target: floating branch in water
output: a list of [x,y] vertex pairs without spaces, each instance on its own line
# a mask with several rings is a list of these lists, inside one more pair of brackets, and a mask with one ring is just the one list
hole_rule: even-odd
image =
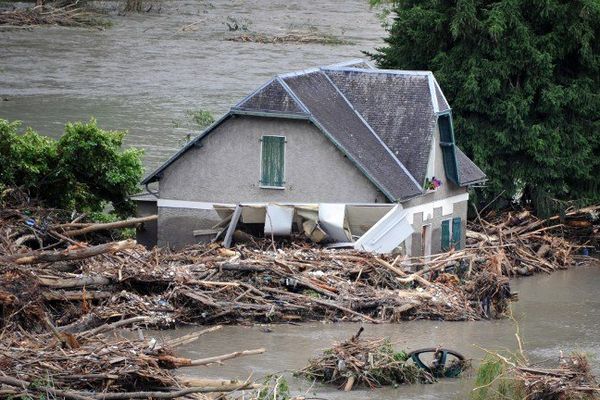
[[353,42],[333,35],[315,32],[291,32],[286,34],[276,35],[261,33],[244,33],[233,36],[227,36],[226,40],[230,41],[269,44],[284,44],[288,43],[311,44],[338,45],[349,45],[354,44]]

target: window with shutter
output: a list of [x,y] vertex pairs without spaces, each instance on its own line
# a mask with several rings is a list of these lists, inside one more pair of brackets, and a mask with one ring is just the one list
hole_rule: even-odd
[[446,175],[447,178],[459,186],[459,181],[457,164],[455,150],[455,143],[453,131],[453,126],[451,116],[450,114],[444,114],[438,116],[438,125],[440,133],[440,146],[442,150],[443,162]]
[[285,182],[284,177],[285,159],[285,137],[281,136],[263,136],[261,139],[262,143],[261,152],[261,178],[260,183],[262,187],[283,188]]
[[461,247],[462,225],[462,221],[460,217],[457,217],[452,219],[452,244],[456,250],[459,250]]
[[441,245],[442,251],[448,251],[450,248],[450,228],[451,230],[450,220],[444,220],[443,222],[442,220],[441,231]]

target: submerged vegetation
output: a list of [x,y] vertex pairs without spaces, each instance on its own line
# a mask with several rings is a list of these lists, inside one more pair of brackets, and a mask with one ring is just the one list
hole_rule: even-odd
[[57,140],[41,135],[30,128],[21,133],[19,121],[11,122],[0,118],[0,196],[10,187],[17,187],[28,192],[30,196],[38,200],[45,206],[85,212],[101,212],[109,204],[119,216],[125,216],[133,213],[133,204],[128,197],[138,191],[138,185],[143,173],[142,158],[142,151],[134,148],[121,149],[126,131],[107,131],[98,127],[94,118],[87,123],[67,123],[63,137]]
[[497,354],[488,355],[483,361],[477,371],[474,389],[470,400],[518,400],[527,399],[550,400],[591,400],[600,398],[600,387],[591,371],[587,358],[584,354],[574,353],[567,356],[561,356],[557,364],[550,367],[543,367],[531,364],[521,355],[515,355],[507,357]]

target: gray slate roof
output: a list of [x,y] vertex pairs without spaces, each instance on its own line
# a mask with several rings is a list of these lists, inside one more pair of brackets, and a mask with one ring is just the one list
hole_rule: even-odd
[[406,199],[422,194],[421,186],[392,154],[351,105],[323,71],[316,71],[308,73],[282,77],[285,83],[297,97],[314,119],[332,138],[337,145],[366,173],[387,196],[396,199]]
[[471,185],[476,183],[480,183],[486,180],[486,176],[484,172],[471,160],[464,154],[460,148],[456,147],[456,155],[459,172],[459,178],[461,186],[466,186]]
[[425,178],[431,145],[432,135],[436,122],[429,85],[429,76],[424,74],[366,73],[364,71],[343,69],[344,70],[328,70],[324,71],[352,104],[398,159],[410,172],[417,182],[423,182]]
[[286,90],[282,85],[278,79],[273,79],[265,85],[248,97],[240,102],[236,107],[242,110],[259,110],[267,112],[296,113],[302,113],[304,112],[299,105]]
[[[353,60],[348,62],[320,68],[279,75],[236,104],[231,111],[177,153],[142,182],[147,183],[159,178],[163,170],[230,116],[239,113],[299,118],[311,121],[392,201],[403,201],[422,194],[433,133],[437,120],[437,113],[451,110],[449,105],[432,73],[425,71],[378,70],[365,60]],[[461,187],[485,181],[487,176],[456,146],[456,156]]]

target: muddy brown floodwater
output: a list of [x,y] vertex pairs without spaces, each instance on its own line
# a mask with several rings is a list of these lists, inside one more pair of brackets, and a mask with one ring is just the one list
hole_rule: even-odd
[[[316,355],[335,341],[344,340],[356,332],[360,324],[350,323],[313,323],[298,325],[278,325],[243,327],[227,326],[217,334],[210,334],[191,344],[178,349],[178,354],[192,358],[201,358],[238,350],[265,347],[266,354],[228,361],[224,365],[185,370],[181,375],[203,377],[235,377],[243,379],[251,375],[258,380],[267,374],[285,371],[294,392],[305,393],[328,399],[467,399],[472,386],[472,378],[444,379],[433,385],[412,385],[395,388],[383,388],[371,391],[365,389],[344,393],[318,383],[311,387],[309,382],[291,377],[289,371],[304,367],[309,357]],[[519,324],[528,356],[534,361],[556,360],[560,352],[580,351],[589,354],[595,373],[600,373],[600,299],[598,295],[600,284],[600,265],[596,265],[532,277],[512,281],[512,289],[519,292],[520,299],[513,307],[513,315]],[[410,350],[424,347],[441,346],[455,349],[476,361],[485,355],[476,345],[492,350],[508,349],[513,352],[516,348],[514,322],[508,320],[459,322],[415,321],[382,325],[364,325],[366,329],[363,335],[391,337],[396,348]],[[151,331],[146,334],[156,337],[172,337],[189,333],[198,328],[185,328],[174,331]]]
[[[113,129],[129,129],[127,144],[144,148],[147,172],[156,167],[177,150],[190,130],[176,127],[185,119],[187,110],[208,109],[218,116],[275,74],[361,57],[362,53],[383,44],[384,32],[374,12],[369,9],[368,0],[309,0],[294,2],[286,0],[163,0],[160,12],[109,17],[115,26],[105,30],[53,27],[40,27],[29,30],[0,28],[0,118],[21,120],[44,134],[59,137],[67,120],[87,120],[94,115],[102,127]],[[228,17],[250,22],[249,29],[260,33],[281,34],[291,31],[311,31],[335,36],[353,43],[349,45],[240,43],[223,40],[230,33],[225,23]]]

